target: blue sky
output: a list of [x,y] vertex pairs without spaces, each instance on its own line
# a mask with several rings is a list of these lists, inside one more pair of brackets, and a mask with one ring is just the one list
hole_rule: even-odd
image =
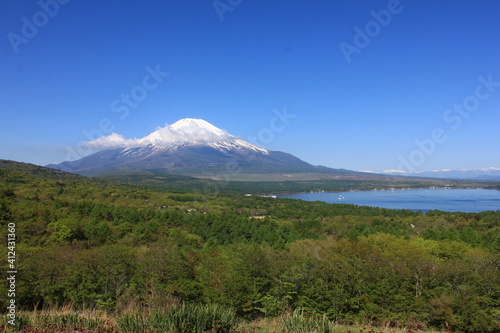
[[[120,1],[45,0],[27,1],[3,0],[0,6],[0,158],[46,165],[87,153],[79,144],[112,131],[129,138],[143,137],[159,127],[187,117],[204,119],[234,135],[257,139],[257,143],[268,149],[289,152],[310,163],[337,168],[380,171],[390,169],[425,170],[500,167],[500,1],[431,0],[349,1],[182,0]],[[275,114],[283,111],[295,116],[268,137]],[[135,95],[127,101],[120,98]]]

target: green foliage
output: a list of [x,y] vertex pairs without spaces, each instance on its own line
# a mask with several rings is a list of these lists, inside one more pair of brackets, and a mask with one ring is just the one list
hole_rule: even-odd
[[159,309],[153,311],[148,315],[141,312],[126,313],[117,319],[117,326],[120,332],[134,333],[149,332],[171,332],[180,333],[191,332],[195,333],[212,332],[216,333],[233,332],[238,322],[234,312],[227,308],[223,308],[216,305],[182,305]]
[[[58,307],[71,302],[76,309],[92,308],[119,316],[119,326],[130,333],[150,330],[197,331],[213,329],[226,332],[235,326],[235,318],[282,317],[285,331],[304,330],[330,332],[333,322],[346,324],[367,323],[406,326],[413,320],[442,330],[448,322],[456,332],[494,332],[499,330],[500,284],[500,211],[473,213],[418,212],[253,196],[223,195],[216,196],[174,192],[91,179],[27,165],[5,165],[0,160],[0,227],[5,228],[7,223],[15,223],[18,266],[17,300],[22,310],[31,310],[35,307]],[[76,324],[87,327],[95,327],[89,318],[65,316],[51,318],[60,326]],[[1,286],[0,304],[7,305],[6,288]],[[184,179],[175,179],[178,187]],[[7,271],[5,261],[0,268]],[[139,310],[127,312],[131,307]]]
[[116,321],[116,326],[120,332],[129,333],[138,333],[147,332],[150,327],[148,321],[148,317],[144,313],[138,312],[131,313],[126,313],[119,317]]
[[84,304],[90,306],[96,306],[103,309],[110,310],[114,310],[117,304],[121,302],[127,291],[131,286],[131,281],[135,271],[135,259],[131,248],[123,245],[110,245],[83,251],[80,251],[72,263],[66,267],[63,283],[66,287],[66,296],[68,300],[77,304]]

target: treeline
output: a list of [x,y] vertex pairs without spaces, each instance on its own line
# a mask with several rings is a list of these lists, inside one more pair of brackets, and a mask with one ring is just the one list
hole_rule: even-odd
[[[160,309],[173,304],[215,304],[234,309],[242,318],[273,317],[299,309],[311,314],[324,315],[340,323],[361,323],[405,325],[414,320],[430,327],[443,328],[446,322],[457,332],[493,332],[499,330],[500,281],[500,211],[477,213],[448,213],[433,211],[424,214],[407,210],[394,210],[250,196],[213,196],[185,193],[172,193],[97,181],[57,173],[45,175],[43,171],[0,169],[0,222],[3,229],[10,223],[15,223],[17,240],[16,249],[18,264],[17,301],[24,310],[69,304],[79,308],[94,308],[117,313],[129,308]],[[7,308],[6,285],[0,287],[0,307]],[[1,270],[8,271],[3,261]]]
[[[407,210],[394,210],[338,204],[315,203],[293,200],[279,200],[268,198],[212,198],[207,207],[207,201],[191,201],[198,197],[188,195],[180,202],[177,196],[168,195],[162,202],[175,204],[144,208],[132,207],[94,202],[103,196],[95,191],[96,199],[75,201],[59,198],[63,193],[44,199],[28,197],[18,198],[13,190],[2,190],[0,194],[0,217],[7,221],[17,222],[18,238],[23,244],[37,246],[63,245],[77,243],[86,248],[108,244],[122,243],[134,246],[149,244],[158,240],[176,230],[196,235],[205,246],[225,245],[236,243],[252,243],[280,248],[297,240],[327,237],[337,240],[343,239],[356,240],[361,236],[368,236],[378,233],[384,233],[407,239],[414,237],[432,240],[450,240],[463,242],[474,247],[482,247],[496,252],[500,251],[500,231],[499,227],[500,212],[460,213],[429,212],[424,214]],[[141,198],[135,201],[128,195],[124,196],[131,200],[131,204],[148,200]],[[120,196],[115,192],[106,195]]]
[[115,175],[103,174],[96,176],[101,180],[114,181],[136,186],[147,186],[158,190],[195,192],[206,194],[244,194],[248,193],[259,194],[280,194],[310,192],[311,191],[340,192],[354,190],[365,191],[390,188],[398,189],[417,188],[428,188],[433,186],[455,188],[477,188],[500,189],[500,185],[488,182],[461,180],[417,179],[395,177],[391,178],[374,180],[350,180],[346,179],[332,180],[307,180],[285,181],[219,181],[174,175],[168,175],[145,171],[127,175]]
[[498,331],[498,302],[499,298],[498,255],[484,249],[471,247],[462,242],[425,240],[420,238],[409,240],[390,235],[379,233],[353,241],[324,239],[296,241],[281,249],[251,243],[237,243],[221,246],[206,247],[197,236],[178,230],[152,244],[141,246],[118,244],[108,244],[86,249],[76,245],[36,247],[20,246],[18,302],[28,309],[38,306],[70,303],[79,308],[98,308],[109,311],[119,311],[129,308],[162,308],[171,304],[185,303],[215,303],[236,309],[241,317],[276,316],[299,308],[313,314],[324,314],[340,323],[408,324],[413,318],[424,325],[443,328],[446,321],[456,330],[470,332]]

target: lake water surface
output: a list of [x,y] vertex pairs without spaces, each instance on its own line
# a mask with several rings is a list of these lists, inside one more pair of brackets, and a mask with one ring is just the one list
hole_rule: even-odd
[[400,190],[340,192],[301,193],[285,195],[279,195],[276,197],[298,199],[309,201],[321,201],[329,203],[345,203],[393,209],[407,209],[425,212],[429,210],[438,210],[450,212],[460,211],[461,212],[478,212],[490,210],[500,210],[500,191],[496,190],[478,189],[417,189],[413,190]]

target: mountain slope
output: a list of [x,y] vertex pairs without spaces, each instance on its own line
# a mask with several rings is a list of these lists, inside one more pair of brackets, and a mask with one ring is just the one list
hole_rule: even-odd
[[60,170],[55,169],[32,164],[28,163],[0,159],[0,175],[5,177],[7,174],[11,174],[15,176],[11,180],[11,182],[15,182],[18,174],[25,175],[27,174],[36,178],[36,177],[60,181],[79,181],[84,182],[88,180],[87,178]]
[[88,146],[101,151],[74,161],[48,166],[60,170],[86,175],[92,175],[111,170],[148,170],[153,169],[167,173],[190,175],[205,178],[217,178],[224,173],[239,174],[322,173],[349,173],[356,174],[358,172],[314,166],[290,154],[278,151],[271,151],[256,146],[226,132],[201,119],[193,119],[187,118],[158,129],[144,138],[136,139],[127,139],[116,133],[85,143]]
[[64,162],[60,164],[47,166],[61,170],[86,175],[93,175],[104,171],[125,169],[134,170],[161,169],[167,173],[194,175],[208,178],[210,173],[227,170],[229,172],[254,172],[258,173],[289,172],[322,172],[323,168],[313,166],[287,153],[270,151],[265,154],[259,153],[246,149],[219,149],[205,145],[186,145],[174,147],[159,147],[152,144],[144,147],[107,149],[73,162]]

